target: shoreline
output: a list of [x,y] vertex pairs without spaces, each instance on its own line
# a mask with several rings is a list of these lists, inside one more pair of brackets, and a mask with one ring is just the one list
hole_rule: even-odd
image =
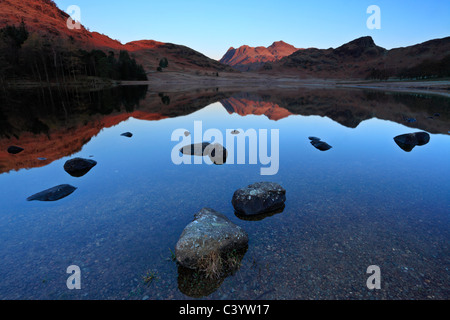
[[6,82],[2,85],[4,89],[31,89],[53,87],[76,87],[91,90],[99,90],[122,86],[147,85],[154,91],[166,92],[173,91],[185,91],[209,88],[237,89],[248,88],[266,88],[277,89],[313,88],[322,89],[333,88],[364,89],[395,92],[429,94],[437,95],[450,98],[450,79],[432,80],[379,81],[356,79],[336,79],[302,78],[291,75],[272,75],[253,73],[219,73],[219,77],[207,74],[201,75],[191,73],[171,72],[153,72],[148,74],[149,80],[145,81],[124,81],[96,78],[81,78],[76,81],[61,83],[56,82],[42,83],[23,80]]

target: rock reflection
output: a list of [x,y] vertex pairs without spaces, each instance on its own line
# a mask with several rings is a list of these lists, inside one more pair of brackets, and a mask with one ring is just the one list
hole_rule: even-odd
[[237,211],[235,211],[235,216],[240,219],[242,220],[249,221],[260,221],[265,219],[276,215],[284,212],[285,206],[283,203],[282,207],[276,210],[266,213],[259,214],[255,215],[247,215],[240,213]]
[[417,146],[422,146],[427,144],[430,140],[430,136],[428,133],[424,132],[415,132],[417,133],[412,133],[400,135],[395,137],[394,140],[399,147],[406,152],[410,152]]

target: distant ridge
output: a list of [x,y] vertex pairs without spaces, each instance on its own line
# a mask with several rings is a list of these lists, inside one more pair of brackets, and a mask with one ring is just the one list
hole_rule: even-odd
[[244,45],[236,49],[231,47],[219,62],[229,65],[240,71],[250,71],[255,70],[262,66],[264,63],[276,61],[293,53],[299,49],[289,44],[282,41],[277,41],[267,48],[262,46],[255,47],[251,47],[247,45]]

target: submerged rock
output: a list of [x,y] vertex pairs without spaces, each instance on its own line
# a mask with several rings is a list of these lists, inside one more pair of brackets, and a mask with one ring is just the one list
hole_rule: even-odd
[[20,147],[16,146],[10,146],[9,148],[8,146],[7,152],[11,154],[17,154],[23,151],[24,151],[24,149]]
[[311,143],[315,148],[321,151],[326,151],[332,148],[332,146],[331,146],[325,142],[318,140],[312,140]]
[[227,267],[228,260],[230,253],[243,250],[246,251],[248,247],[248,234],[240,227],[231,222],[226,216],[210,208],[204,208],[194,215],[194,220],[185,227],[176,245],[175,250],[176,259],[183,267],[216,273],[221,273],[222,268]]
[[413,150],[415,146],[422,146],[426,144],[430,141],[430,137],[428,133],[424,132],[415,132],[417,133],[413,133],[405,134],[394,137],[394,140],[399,147],[403,150],[407,152],[409,152]]
[[270,182],[259,182],[240,189],[236,190],[232,199],[232,204],[237,213],[242,216],[257,215],[273,212],[284,208],[286,199],[286,190],[276,183]]
[[307,138],[310,140],[313,141],[320,141],[321,139],[317,137],[311,136]]
[[133,134],[129,132],[124,132],[126,133],[122,133],[121,136],[127,137],[130,138],[134,135]]
[[64,165],[64,170],[72,176],[75,177],[81,177],[83,176],[91,170],[97,163],[96,161],[87,159],[79,158],[74,158],[76,159],[68,160]]
[[75,191],[77,188],[70,185],[64,184],[43,191],[35,194],[27,198],[27,201],[35,201],[33,200],[42,201],[54,201],[59,200],[66,197]]

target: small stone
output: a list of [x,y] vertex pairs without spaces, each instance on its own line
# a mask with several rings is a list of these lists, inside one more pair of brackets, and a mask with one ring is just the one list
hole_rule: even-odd
[[127,137],[130,138],[134,135],[133,134],[129,132],[124,132],[126,133],[122,133],[121,136]]

